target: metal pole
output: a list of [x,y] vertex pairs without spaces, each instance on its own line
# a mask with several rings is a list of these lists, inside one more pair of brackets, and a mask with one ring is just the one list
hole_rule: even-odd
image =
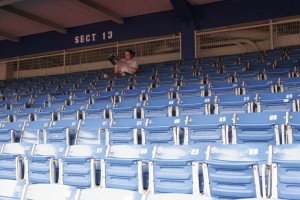
[[271,50],[275,49],[274,48],[274,44],[273,31],[273,23],[271,19],[270,20],[270,42]]

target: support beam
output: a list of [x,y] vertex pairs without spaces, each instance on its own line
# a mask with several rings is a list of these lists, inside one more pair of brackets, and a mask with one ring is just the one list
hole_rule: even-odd
[[19,42],[20,40],[18,37],[8,33],[0,31],[0,36],[4,37],[9,40],[15,42]]
[[96,10],[102,14],[106,15],[108,17],[113,21],[116,23],[121,24],[125,23],[124,22],[124,20],[120,16],[113,12],[105,8],[100,5],[89,0],[78,0],[78,1],[87,6],[95,10]]
[[28,19],[35,22],[42,24],[51,28],[58,32],[63,33],[67,33],[67,31],[64,27],[60,25],[43,18],[37,16],[32,14],[7,5],[0,8],[6,11],[14,14]]

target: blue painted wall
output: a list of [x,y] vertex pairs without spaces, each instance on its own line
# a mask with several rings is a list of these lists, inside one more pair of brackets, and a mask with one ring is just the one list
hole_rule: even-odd
[[[226,0],[220,2],[199,6],[190,6],[189,9],[194,18],[184,18],[184,15],[179,14],[181,10],[175,10],[141,16],[126,18],[123,25],[116,24],[112,22],[108,22],[100,23],[78,27],[68,29],[68,34],[63,34],[55,32],[50,32],[24,37],[22,37],[20,42],[16,43],[8,41],[0,41],[0,59],[19,56],[80,47],[126,40],[140,38],[171,34],[182,32],[183,56],[186,59],[194,57],[194,46],[190,47],[194,43],[193,30],[198,29],[210,28],[222,26],[275,18],[290,16],[295,15],[300,15],[300,0]],[[88,34],[96,34],[94,42],[89,35],[90,42],[80,43],[75,43],[75,37],[85,36]],[[108,39],[108,31],[112,31],[113,35],[111,39]],[[105,40],[103,40],[103,33],[105,33]],[[186,13],[186,10],[181,11]]]

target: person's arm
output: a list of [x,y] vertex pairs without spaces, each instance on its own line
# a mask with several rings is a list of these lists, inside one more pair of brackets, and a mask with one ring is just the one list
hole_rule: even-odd
[[127,66],[124,64],[124,66],[126,69],[128,71],[132,73],[136,73],[138,70],[138,68],[131,67]]
[[121,72],[118,66],[115,66],[114,71],[114,73],[120,73]]

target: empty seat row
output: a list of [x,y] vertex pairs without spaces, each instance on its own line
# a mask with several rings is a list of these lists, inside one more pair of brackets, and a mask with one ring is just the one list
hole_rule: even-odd
[[[2,175],[11,170],[20,173],[23,160],[25,164],[25,170],[24,183],[32,185],[48,184],[55,179],[53,174],[58,169],[58,183],[52,182],[54,188],[60,185],[67,185],[82,189],[87,188],[110,189],[120,189],[124,191],[133,191],[146,196],[162,194],[188,194],[200,197],[211,197],[219,199],[267,198],[276,199],[298,199],[298,192],[299,184],[296,180],[299,176],[299,158],[298,153],[300,148],[299,144],[277,145],[271,146],[263,144],[218,145],[191,145],[187,146],[169,145],[150,146],[124,145],[101,146],[97,145],[74,145],[69,147],[49,145],[35,145],[29,148],[23,144],[5,144],[0,157],[16,168],[7,169],[2,167],[0,175],[2,179],[10,179]],[[15,154],[19,162],[12,162]],[[31,149],[32,153],[19,155]],[[0,196],[6,192],[1,190]],[[57,167],[55,162],[59,163]],[[21,188],[18,189],[20,194]]]

